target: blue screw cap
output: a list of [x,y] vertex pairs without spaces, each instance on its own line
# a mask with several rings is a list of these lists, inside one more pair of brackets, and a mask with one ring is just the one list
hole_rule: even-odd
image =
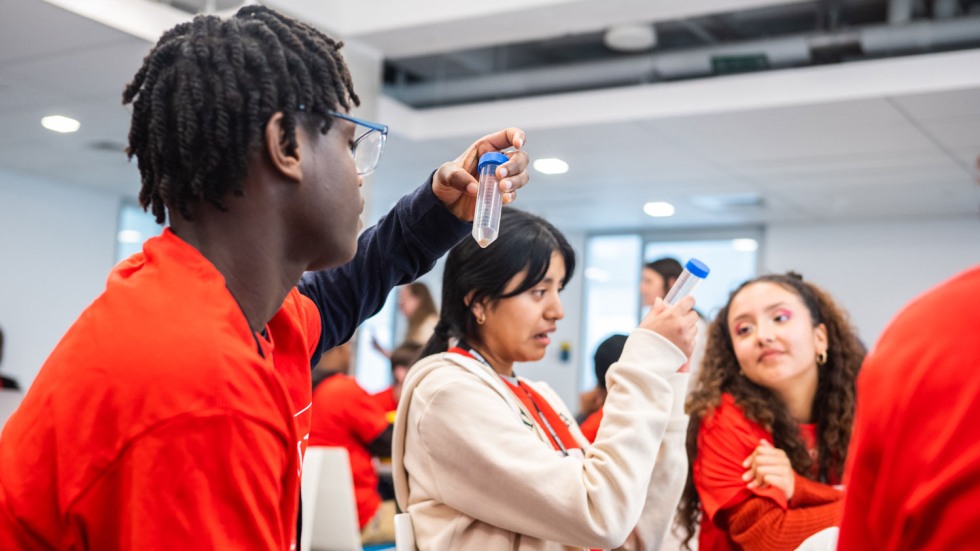
[[698,277],[702,279],[706,278],[710,271],[709,267],[702,262],[696,259],[692,258],[686,263],[685,268],[693,275]]
[[509,158],[504,153],[494,152],[490,152],[481,156],[478,165],[478,172],[482,171],[483,167],[488,164],[500,165],[508,161]]

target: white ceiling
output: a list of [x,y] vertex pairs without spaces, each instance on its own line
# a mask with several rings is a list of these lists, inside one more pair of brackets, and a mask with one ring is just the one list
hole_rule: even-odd
[[[519,205],[543,214],[563,228],[589,230],[895,217],[977,216],[980,200],[976,163],[980,143],[980,49],[959,52],[554,96],[415,112],[391,100],[382,100],[378,117],[392,126],[392,135],[369,196],[377,213],[484,132],[499,126],[516,125],[527,130],[531,157],[559,156],[570,162],[570,173],[560,176],[533,175],[532,183],[519,194]],[[106,25],[58,7],[75,0],[0,0],[0,169],[136,196],[139,175],[121,152],[128,126],[128,113],[121,105],[121,89],[138,67],[150,44],[137,36],[154,36],[182,16],[173,12],[139,21],[140,31],[88,12]],[[704,0],[670,3],[618,0],[529,0],[496,3],[491,14],[485,4],[452,2],[380,0],[368,10],[362,2],[283,0],[269,3],[327,26],[350,42],[388,55],[486,41],[496,27],[503,40],[560,34],[571,29],[597,29],[637,12],[646,20],[676,16],[679,4],[690,14],[776,1]],[[758,193],[765,205],[718,210],[703,206],[704,196]],[[63,136],[41,128],[40,117],[56,112],[81,120],[81,131]],[[664,199],[677,205],[676,217],[651,220],[641,212],[643,202]],[[125,1],[129,10],[150,4],[145,0],[84,0],[88,10]],[[337,22],[328,26],[323,19],[336,11]],[[92,148],[101,142],[116,150]],[[537,17],[546,8],[553,17]]]

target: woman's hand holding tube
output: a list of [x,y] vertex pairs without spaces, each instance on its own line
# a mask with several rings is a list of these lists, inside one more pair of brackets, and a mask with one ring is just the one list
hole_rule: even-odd
[[653,331],[664,337],[674,344],[690,359],[697,331],[696,323],[699,315],[693,310],[694,302],[694,297],[686,296],[674,305],[668,305],[660,298],[656,299],[645,317],[640,323],[639,327]]

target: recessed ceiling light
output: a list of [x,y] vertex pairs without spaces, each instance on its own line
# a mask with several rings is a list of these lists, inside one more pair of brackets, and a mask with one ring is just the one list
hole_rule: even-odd
[[79,121],[71,118],[59,115],[44,116],[41,121],[42,126],[50,130],[61,133],[71,133],[77,131],[80,127]]
[[741,252],[752,252],[758,250],[758,243],[755,239],[749,238],[737,238],[732,240],[732,246],[734,250]]
[[568,164],[562,160],[557,158],[542,158],[534,161],[532,167],[540,173],[551,175],[556,174],[563,174],[567,172],[569,168]]
[[625,24],[611,27],[604,32],[603,41],[608,48],[615,51],[630,53],[644,51],[653,48],[657,42],[657,36],[653,24]]
[[671,204],[666,202],[648,202],[643,207],[644,212],[651,217],[668,217],[674,215],[675,211],[675,207]]

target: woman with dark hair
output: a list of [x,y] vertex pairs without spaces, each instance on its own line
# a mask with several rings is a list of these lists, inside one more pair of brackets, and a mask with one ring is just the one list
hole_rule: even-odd
[[688,546],[700,522],[699,551],[747,549],[760,550],[795,549],[812,534],[839,524],[844,494],[833,485],[840,484],[854,416],[856,377],[865,352],[843,310],[821,289],[793,274],[760,276],[739,286],[709,328],[707,351],[686,408],[692,419],[688,432],[688,452],[691,468],[679,511],[678,523],[686,529]]
[[498,239],[484,250],[470,239],[452,249],[446,261],[440,322],[422,355],[431,354],[413,367],[405,381],[397,415],[393,453],[395,486],[399,507],[410,514],[419,549],[490,550],[553,550],[577,547],[647,549],[656,547],[666,531],[681,491],[686,464],[683,443],[686,420],[682,408],[688,374],[678,373],[693,345],[695,316],[691,297],[669,307],[659,301],[629,337],[619,360],[608,370],[604,417],[593,445],[584,438],[565,404],[549,386],[524,379],[514,374],[514,363],[541,360],[563,312],[559,294],[573,273],[576,255],[562,234],[549,223],[534,215],[508,208],[503,211]]

